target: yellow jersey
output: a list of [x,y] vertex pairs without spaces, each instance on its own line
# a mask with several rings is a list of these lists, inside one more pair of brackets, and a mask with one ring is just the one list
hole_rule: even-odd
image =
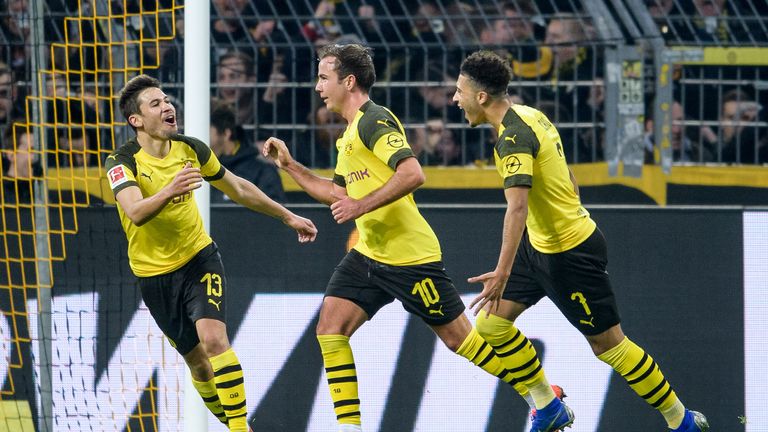
[[[118,203],[117,207],[123,228],[128,240],[128,254],[131,268],[136,276],[145,277],[169,273],[181,267],[213,241],[205,230],[194,196],[190,192],[172,200],[151,219],[140,227],[133,223]],[[107,158],[105,167],[110,185],[115,196],[126,187],[135,186],[140,188],[143,197],[154,195],[173,180],[187,162],[200,169],[204,180],[211,181],[221,179],[226,171],[208,146],[195,138],[179,135],[170,138],[170,152],[162,159],[147,154],[134,138],[116,150]]]
[[596,227],[587,210],[582,206],[571,179],[558,131],[542,112],[530,107],[521,105],[513,105],[507,112],[498,130],[499,137],[494,149],[494,156],[497,169],[504,181],[504,188],[519,186],[529,187],[528,204],[528,213],[526,225],[531,243],[538,250],[544,253],[558,253],[574,248],[589,237]]
[[[362,105],[354,119],[347,127],[336,143],[338,154],[333,183],[346,188],[349,197],[359,199],[382,187],[393,175],[399,162],[414,155],[405,137],[403,126],[390,110],[369,101]],[[355,221],[359,234],[359,239],[354,248],[363,255],[380,262],[391,265],[416,265],[441,260],[441,251],[438,239],[430,226],[418,210],[412,194],[408,195],[361,216]]]

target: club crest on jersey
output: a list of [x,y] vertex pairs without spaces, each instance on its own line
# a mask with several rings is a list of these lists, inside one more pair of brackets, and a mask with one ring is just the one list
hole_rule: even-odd
[[392,133],[387,136],[387,145],[388,145],[394,148],[402,148],[404,145],[404,141],[402,137],[398,134]]
[[125,171],[125,167],[122,165],[117,165],[110,169],[107,174],[110,182],[110,187],[114,188],[128,181]]
[[353,151],[353,146],[351,141],[349,140],[347,140],[344,144],[344,154],[347,156],[351,156],[351,155]]

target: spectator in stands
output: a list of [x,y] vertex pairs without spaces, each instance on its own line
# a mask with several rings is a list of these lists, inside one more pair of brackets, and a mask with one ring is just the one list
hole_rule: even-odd
[[212,41],[226,49],[232,49],[243,50],[250,49],[250,39],[251,41],[250,29],[254,27],[258,24],[254,7],[252,2],[248,0],[212,0],[212,12],[211,35]]
[[6,203],[30,203],[33,195],[33,178],[43,175],[38,152],[34,152],[33,136],[23,119],[16,119],[5,129],[2,144],[2,174],[4,199]]
[[461,164],[461,149],[457,141],[454,136],[454,132],[450,130],[442,119],[430,119],[421,127],[412,128],[408,133],[408,139],[411,145],[414,154],[424,166],[431,165],[440,165],[444,166]]
[[79,127],[72,127],[62,131],[58,139],[58,166],[65,168],[86,167],[91,165],[92,156],[89,150],[93,145],[88,140],[95,136],[92,130]]
[[[285,197],[281,180],[276,166],[261,155],[248,139],[246,135],[236,121],[235,113],[229,105],[223,102],[214,100],[211,107],[210,144],[211,149],[224,167],[236,175],[249,181],[255,185],[271,199],[278,202],[285,202]],[[231,202],[228,196],[219,190],[212,187],[211,192],[211,202]]]
[[306,139],[301,142],[296,149],[296,159],[304,165],[316,168],[328,168],[335,165],[335,149],[336,141],[341,135],[345,128],[345,123],[343,118],[339,114],[329,110],[324,104],[317,107],[309,117],[310,125],[315,126],[315,128],[310,129],[304,134]]
[[706,126],[701,129],[702,138],[710,144],[715,145],[720,144],[720,161],[727,163],[743,163],[750,164],[759,163],[761,156],[765,151],[762,147],[764,142],[757,125],[758,117],[763,107],[744,91],[737,89],[724,93],[720,119],[720,126],[717,131],[710,127]]
[[[540,44],[535,37],[535,28],[538,24],[543,22],[532,3],[525,1],[516,3],[512,2],[505,3],[502,7],[504,18],[495,20],[491,28],[484,31],[482,39],[485,44],[497,45],[498,47],[495,51],[504,58],[509,60],[513,70],[515,78],[530,80],[548,76],[553,66],[553,56],[551,48]],[[535,100],[535,90],[530,89],[526,98]],[[527,91],[524,87],[520,91]]]
[[414,76],[415,81],[424,83],[418,87],[418,94],[410,100],[411,106],[405,111],[409,113],[406,121],[425,125],[408,130],[408,138],[415,155],[423,165],[455,165],[461,163],[461,149],[454,135],[454,131],[448,128],[447,123],[460,123],[462,119],[461,111],[451,100],[454,88],[455,77],[451,76],[438,65],[432,64],[418,71]]
[[753,31],[757,32],[758,40],[760,40],[760,26],[754,26],[754,29],[744,26],[744,22],[736,8],[735,2],[726,2],[726,0],[692,0],[690,8],[683,4],[685,14],[690,17],[689,21],[686,26],[679,26],[679,36],[682,42],[696,42],[713,44],[726,44],[754,40],[754,36],[749,36]]
[[644,0],[649,13],[657,25],[662,36],[666,41],[677,42],[686,38],[686,35],[690,35],[690,25],[688,15],[682,13],[674,0]]
[[[675,162],[711,162],[713,158],[710,146],[707,142],[699,143],[694,143],[688,135],[685,123],[684,111],[681,104],[674,100],[670,108],[671,122],[672,120],[670,145],[672,150],[672,160]],[[654,125],[652,113],[648,113],[646,117],[644,141],[645,155],[644,159],[646,164],[653,164],[658,161],[657,152],[654,136]],[[648,107],[651,110],[654,104],[652,102]]]
[[248,54],[238,51],[229,51],[219,58],[216,75],[216,82],[219,98],[232,106],[236,114],[236,120],[239,125],[256,125],[256,96],[255,87],[256,77],[253,72],[253,60]]
[[9,123],[11,119],[21,114],[23,111],[19,106],[17,102],[17,89],[13,77],[13,71],[4,63],[0,62],[0,129],[4,130]]
[[[603,107],[599,80],[603,72],[603,63],[597,58],[599,54],[595,46],[587,43],[592,36],[591,22],[574,14],[560,14],[553,17],[547,27],[546,43],[551,45],[553,54],[552,70],[549,77],[552,86],[543,93],[543,98],[565,105],[573,115],[574,121],[594,124],[601,121]],[[587,134],[578,133],[577,129],[569,130],[562,127],[563,144],[571,143],[577,145],[577,150],[565,149],[566,154],[576,156],[567,158],[569,163],[591,162],[602,159],[602,142],[598,134],[593,131]]]
[[[46,130],[47,163],[51,166],[64,167],[88,165],[92,162],[90,156],[95,154],[98,149],[98,143],[97,130],[91,127],[85,127],[86,124],[95,124],[97,120],[97,108],[95,96],[85,88],[73,86],[69,88],[65,74],[49,74],[46,84],[46,94],[54,99],[44,101],[47,118],[55,121],[60,129],[56,130],[50,129]],[[101,121],[109,122],[107,113],[101,112]],[[73,148],[78,157],[70,158],[69,148]]]
[[0,59],[9,61],[10,67],[18,77],[22,77],[26,76],[27,72],[29,53],[27,52],[30,47],[28,40],[30,33],[30,18],[28,14],[28,0],[0,0],[0,35],[4,40],[0,47]]

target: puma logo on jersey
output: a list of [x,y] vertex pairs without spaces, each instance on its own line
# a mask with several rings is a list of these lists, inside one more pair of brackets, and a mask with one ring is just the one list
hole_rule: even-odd
[[388,127],[389,125],[387,118],[382,120],[377,120],[376,123]]
[[504,137],[504,140],[507,141],[512,141],[513,144],[516,144],[516,134],[511,137]]
[[595,327],[593,323],[594,317],[593,315],[589,320],[579,320],[580,324],[582,324],[590,326],[594,328]]
[[444,314],[442,310],[443,306],[444,305],[439,305],[441,306],[437,309],[429,309],[429,314],[432,315],[437,315],[444,316]]
[[209,298],[208,301],[208,303],[213,304],[217,309],[217,311],[221,311],[220,310],[221,299],[219,302],[215,302],[215,301]]
[[140,172],[140,176],[142,177],[146,177],[151,183],[152,180],[151,178],[151,174],[147,174],[142,172],[141,174]]

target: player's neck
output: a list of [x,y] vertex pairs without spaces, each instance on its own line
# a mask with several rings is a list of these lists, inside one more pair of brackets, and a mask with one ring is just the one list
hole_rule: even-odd
[[368,93],[355,92],[350,94],[342,110],[339,114],[343,116],[349,125],[353,122],[361,106],[370,100]]
[[486,119],[488,123],[492,125],[493,128],[498,130],[505,116],[511,105],[506,101],[506,97],[504,100],[493,103],[486,111]]
[[154,137],[141,131],[138,131],[137,136],[137,140],[142,149],[151,156],[158,158],[163,158],[170,152],[170,140],[167,138]]

